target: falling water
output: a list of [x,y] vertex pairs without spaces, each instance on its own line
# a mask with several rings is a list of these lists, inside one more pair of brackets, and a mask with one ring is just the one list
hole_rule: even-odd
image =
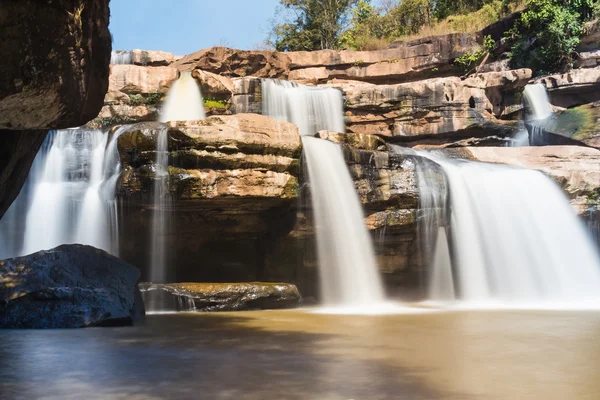
[[111,54],[111,59],[110,64],[132,64],[132,56],[131,51],[112,51]]
[[339,145],[309,136],[320,130],[345,131],[343,116],[341,92],[335,89],[307,87],[281,81],[263,80],[263,114],[297,124],[303,137],[304,153],[308,171],[315,219],[322,297],[325,304],[331,306],[357,307],[364,313],[369,307],[373,310],[384,301],[383,288],[375,259],[372,241],[364,224],[364,215],[352,180]]
[[523,98],[526,106],[528,107],[530,120],[542,120],[550,117],[553,113],[546,88],[543,84],[537,83],[539,84],[531,84],[526,86],[523,93]]
[[[495,304],[516,306],[581,307],[600,305],[600,256],[584,226],[575,214],[559,187],[541,172],[511,167],[449,159],[436,155],[427,155],[442,167],[446,175],[450,191],[451,228],[454,271],[460,299],[477,307]],[[433,293],[443,293],[447,284],[435,277],[446,276],[447,271],[436,271],[434,266],[431,283]]]
[[160,117],[160,122],[177,121],[200,120],[205,118],[204,106],[201,91],[195,79],[192,77],[191,72],[181,72],[181,76],[173,85],[168,92],[166,101]]
[[111,136],[108,131],[91,130],[79,128],[58,131],[50,133],[37,156],[27,181],[19,196],[0,223],[0,259],[25,255],[41,250],[48,249],[67,243],[78,243],[90,245],[106,250],[114,254],[118,253],[118,222],[115,197],[116,182],[120,174],[120,161],[115,142],[123,130],[118,130]]
[[343,102],[340,90],[329,88],[322,88],[299,85],[292,82],[285,81],[264,79],[262,83],[263,103],[263,114],[279,120],[291,122],[298,126],[301,135],[313,135],[322,130],[345,133],[345,126],[343,111]]
[[165,238],[166,234],[168,221],[167,216],[169,193],[168,187],[169,183],[168,164],[168,129],[162,129],[157,134],[156,140],[157,142],[155,166],[155,173],[156,173],[153,190],[153,215],[151,237],[152,248],[151,253],[151,269],[150,278],[153,283],[164,283],[167,281],[166,248]]

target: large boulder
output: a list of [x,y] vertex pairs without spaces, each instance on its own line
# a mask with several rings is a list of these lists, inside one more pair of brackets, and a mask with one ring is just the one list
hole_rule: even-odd
[[298,306],[302,300],[296,285],[281,283],[270,283],[250,282],[248,283],[187,283],[161,284],[145,283],[140,285],[143,294],[150,302],[154,294],[164,299],[165,295],[172,301],[167,301],[166,308],[176,311],[192,311],[201,312],[259,310],[293,308]]
[[111,38],[108,29],[109,17],[108,0],[97,0],[82,2],[59,0],[51,2],[41,2],[33,0],[5,0],[0,13],[0,67],[3,77],[0,81],[0,129],[50,129],[65,128],[83,125],[97,115],[102,106],[102,100],[108,88],[108,68],[111,50]]
[[93,0],[82,2],[59,0],[51,2],[43,2],[32,0],[8,0],[3,2],[0,14],[0,41],[2,78],[0,84],[0,219],[19,191],[48,130],[79,126],[96,117],[101,108],[108,85],[111,40],[108,28],[109,18],[108,0]]
[[20,329],[25,328],[39,329],[50,328],[78,328],[94,326],[106,326],[129,325],[144,315],[144,308],[137,284],[141,273],[134,267],[103,251],[89,246],[75,245],[64,245],[52,250],[39,252],[28,256],[0,261],[0,328]]

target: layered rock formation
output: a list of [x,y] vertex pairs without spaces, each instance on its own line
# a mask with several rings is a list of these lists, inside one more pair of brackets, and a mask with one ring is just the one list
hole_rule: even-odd
[[94,326],[108,326],[129,325],[144,316],[144,308],[137,285],[140,275],[139,270],[105,252],[88,246],[74,245],[65,245],[52,250],[40,252],[24,257],[0,261],[0,328],[19,329],[25,328],[34,329],[80,328]]
[[2,78],[0,83],[0,145],[2,156],[0,163],[0,218],[17,195],[35,156],[48,130],[82,125],[98,115],[108,84],[108,67],[111,49],[111,39],[108,29],[109,17],[108,0],[95,0],[83,3],[64,1],[49,2],[7,0],[3,5],[0,15],[0,40]]
[[179,266],[172,280],[228,282],[233,281],[263,280],[265,246],[277,236],[287,234],[293,225],[295,216],[293,208],[299,192],[299,166],[302,143],[296,126],[257,115],[212,116],[205,120],[163,124],[135,124],[119,138],[119,148],[122,154],[123,170],[119,195],[125,201],[121,253],[124,258],[139,265],[148,265],[148,239],[139,237],[140,232],[150,232],[151,221],[147,213],[152,207],[151,194],[154,181],[155,137],[159,129],[169,129],[169,181],[171,229],[166,237],[170,257],[167,264]]

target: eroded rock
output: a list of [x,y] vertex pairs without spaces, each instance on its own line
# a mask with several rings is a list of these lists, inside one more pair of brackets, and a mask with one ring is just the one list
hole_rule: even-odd
[[0,261],[0,328],[20,329],[25,328],[37,329],[48,328],[80,328],[94,326],[106,326],[129,325],[143,316],[144,310],[137,284],[140,274],[138,269],[101,250],[89,246],[75,245],[64,245],[52,250],[38,252],[28,256]]

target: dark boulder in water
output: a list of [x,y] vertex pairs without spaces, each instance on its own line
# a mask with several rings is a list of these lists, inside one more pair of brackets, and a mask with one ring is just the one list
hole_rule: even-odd
[[64,245],[51,250],[43,251],[27,256],[0,261],[0,328],[11,329],[51,329],[78,328],[96,326],[117,326],[130,325],[145,314],[143,303],[137,284],[140,277],[139,269],[101,250],[89,246],[77,245]]
[[[301,296],[296,286],[291,284],[251,282],[252,283],[186,283],[164,284],[142,283],[140,287],[147,303],[158,305],[154,311],[233,311],[295,308],[301,303]],[[158,300],[162,304],[155,304]]]

